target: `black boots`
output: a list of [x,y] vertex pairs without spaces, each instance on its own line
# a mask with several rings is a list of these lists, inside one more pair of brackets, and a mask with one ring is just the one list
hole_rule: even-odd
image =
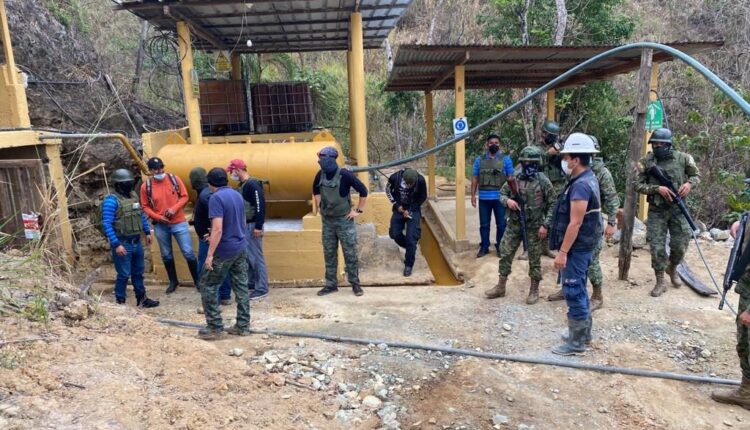
[[326,286],[317,292],[317,296],[322,296],[337,292],[338,292],[338,290],[337,286]]
[[162,260],[169,279],[169,285],[166,291],[166,294],[170,294],[174,292],[179,284],[176,271],[174,260]]
[[138,307],[149,308],[158,307],[160,303],[159,301],[154,300],[150,299],[144,295],[145,296],[137,297],[137,305]]
[[195,287],[198,288],[198,283],[199,279],[198,272],[198,267],[197,260],[186,260]]
[[364,295],[363,290],[360,285],[356,284],[353,284],[352,287],[353,292],[355,296],[360,296]]
[[568,318],[568,338],[565,344],[559,346],[552,349],[551,352],[555,354],[567,356],[568,355],[576,355],[585,352],[585,343],[590,335],[591,319],[577,320]]

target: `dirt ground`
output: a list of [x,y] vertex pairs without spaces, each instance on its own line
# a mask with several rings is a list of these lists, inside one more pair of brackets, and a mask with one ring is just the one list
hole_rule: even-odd
[[[42,325],[19,318],[2,318],[0,339],[7,341],[43,335],[47,341],[0,344],[0,428],[119,429],[157,428],[344,429],[354,428],[453,429],[567,429],[571,428],[674,429],[750,428],[750,411],[718,404],[708,398],[714,386],[591,372],[391,348],[384,345],[354,345],[306,339],[260,335],[209,342],[198,341],[195,330],[160,325],[153,316],[200,323],[199,298],[193,288],[180,288],[176,294],[164,297],[162,285],[149,285],[150,295],[162,301],[160,308],[144,311],[134,309],[131,297],[127,307],[112,306],[111,286],[95,285],[102,298],[93,317],[74,323],[55,312],[46,335]],[[532,306],[525,305],[527,262],[516,261],[507,298],[490,301],[482,293],[496,282],[497,257],[487,256],[478,260],[469,251],[458,258],[470,279],[461,287],[370,287],[359,299],[346,290],[325,298],[317,297],[314,289],[278,288],[252,308],[253,327],[374,339],[397,340],[555,359],[548,349],[558,343],[565,319],[565,304],[542,301]],[[594,344],[585,355],[567,360],[739,379],[740,374],[734,350],[734,323],[730,312],[717,310],[717,298],[701,298],[686,287],[670,290],[660,298],[650,298],[652,275],[647,249],[635,251],[630,281],[616,281],[617,246],[606,248],[602,256],[606,280],[605,307],[594,314]],[[702,243],[717,277],[721,277],[729,247],[726,243]],[[553,292],[552,260],[544,258],[543,294]],[[710,281],[691,247],[687,261],[703,280]],[[222,308],[228,325],[234,313],[231,306]],[[732,292],[730,302],[735,306],[738,298]]]

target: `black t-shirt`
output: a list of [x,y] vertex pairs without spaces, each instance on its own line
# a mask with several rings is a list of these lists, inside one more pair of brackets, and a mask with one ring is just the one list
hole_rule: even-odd
[[[340,193],[341,197],[347,197],[350,193],[350,189],[353,188],[359,193],[360,197],[367,197],[368,193],[367,187],[350,171],[346,169],[341,169]],[[313,195],[320,195],[320,177],[322,170],[319,170],[313,182]],[[331,174],[326,174],[326,178],[329,180],[333,178],[336,172],[329,173]]]

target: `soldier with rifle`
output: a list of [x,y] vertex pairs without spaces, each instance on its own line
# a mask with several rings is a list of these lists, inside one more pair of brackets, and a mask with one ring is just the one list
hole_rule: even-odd
[[512,261],[520,244],[523,244],[523,250],[528,252],[529,264],[530,290],[525,303],[534,304],[539,300],[539,285],[542,278],[541,261],[542,244],[547,236],[547,219],[551,219],[553,206],[556,196],[552,185],[548,178],[539,170],[542,160],[543,153],[534,146],[524,147],[520,154],[522,169],[515,177],[510,177],[500,191],[500,203],[510,210],[507,228],[500,245],[499,280],[495,287],[484,293],[490,299],[504,297],[508,278],[511,272]]
[[[750,409],[750,264],[750,233],[747,229],[748,225],[748,212],[744,212],[740,221],[735,222],[731,228],[730,233],[736,240],[730,256],[724,281],[724,290],[719,309],[723,308],[725,296],[729,289],[736,284],[735,290],[740,296],[736,319],[737,337],[736,350],[739,358],[742,375],[741,385],[734,390],[715,392],[711,394],[712,399],[720,403],[733,404],[740,406],[746,409]],[[750,168],[745,174],[746,193],[750,194]]]
[[[646,157],[640,160],[638,180],[635,185],[636,192],[647,195],[649,205],[647,227],[647,240],[650,246],[652,267],[655,273],[656,281],[650,296],[658,297],[666,291],[666,284],[664,278],[665,270],[669,277],[673,287],[678,288],[682,283],[676,270],[683,258],[695,227],[689,215],[682,199],[686,198],[692,188],[700,182],[699,171],[691,155],[672,149],[672,132],[664,127],[654,130],[649,140],[654,152],[649,152]],[[666,242],[667,232],[670,236],[670,256],[666,252]]]

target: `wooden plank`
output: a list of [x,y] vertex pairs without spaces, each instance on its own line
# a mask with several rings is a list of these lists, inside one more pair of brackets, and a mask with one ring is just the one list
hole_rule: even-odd
[[12,243],[17,245],[25,243],[22,215],[23,212],[43,212],[44,200],[42,193],[46,190],[45,180],[41,160],[0,160],[0,199],[3,203],[0,207],[0,231],[14,237]]

